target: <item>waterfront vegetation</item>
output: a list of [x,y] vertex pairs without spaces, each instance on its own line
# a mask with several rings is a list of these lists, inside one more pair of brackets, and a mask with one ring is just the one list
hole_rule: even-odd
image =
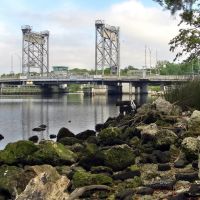
[[182,108],[186,109],[190,108],[199,109],[200,111],[200,79],[195,79],[195,80],[187,82],[187,83],[181,85],[179,84],[175,85],[167,90],[165,93],[165,98],[171,102],[181,106]]

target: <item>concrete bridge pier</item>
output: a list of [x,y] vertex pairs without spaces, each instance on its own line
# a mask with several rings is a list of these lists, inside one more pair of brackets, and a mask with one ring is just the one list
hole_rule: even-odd
[[148,84],[145,84],[145,83],[141,85],[140,88],[140,94],[148,94]]
[[108,95],[121,95],[122,93],[122,84],[119,84],[119,83],[115,85],[107,85],[107,91]]

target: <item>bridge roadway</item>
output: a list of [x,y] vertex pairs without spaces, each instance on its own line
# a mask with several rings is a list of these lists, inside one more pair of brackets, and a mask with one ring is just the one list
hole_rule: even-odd
[[186,75],[182,76],[172,76],[157,75],[153,76],[148,76],[144,77],[136,76],[119,76],[121,77],[113,76],[107,76],[103,77],[91,76],[84,77],[84,76],[59,77],[33,77],[27,78],[23,77],[17,78],[0,78],[0,84],[16,85],[20,85],[26,83],[31,83],[35,85],[42,85],[40,86],[49,85],[58,85],[74,83],[79,84],[86,84],[91,83],[89,84],[108,85],[118,85],[124,83],[129,83],[133,85],[147,84],[154,85],[161,85],[159,84],[168,85],[178,83],[186,82],[186,81],[194,79],[194,76],[190,76]]

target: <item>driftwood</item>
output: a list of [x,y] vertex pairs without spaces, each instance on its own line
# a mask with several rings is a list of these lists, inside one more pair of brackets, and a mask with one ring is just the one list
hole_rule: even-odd
[[96,189],[99,190],[111,190],[111,188],[107,186],[103,185],[89,185],[91,186],[87,186],[75,189],[69,196],[67,199],[68,200],[75,200],[79,198],[81,196],[87,191]]

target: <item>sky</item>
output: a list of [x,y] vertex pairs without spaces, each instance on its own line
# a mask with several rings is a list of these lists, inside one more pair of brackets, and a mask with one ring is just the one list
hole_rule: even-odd
[[[156,50],[158,60],[167,60],[172,61],[176,54],[170,52],[168,43],[178,32],[178,18],[171,15],[156,3],[152,0],[0,0],[0,73],[9,73],[11,70],[11,57],[13,57],[14,72],[20,72],[20,60],[22,53],[22,38],[21,25],[31,25],[34,31],[50,30],[50,66],[61,65],[68,66],[71,68],[80,68],[95,69],[95,20],[100,19],[104,20],[107,24],[115,26],[120,26],[121,64],[121,69],[130,65],[140,68],[144,65],[145,60],[144,55],[145,44],[151,52],[152,58],[152,65],[155,65],[156,57]],[[149,50],[147,56],[147,64],[149,65],[150,59]]]

